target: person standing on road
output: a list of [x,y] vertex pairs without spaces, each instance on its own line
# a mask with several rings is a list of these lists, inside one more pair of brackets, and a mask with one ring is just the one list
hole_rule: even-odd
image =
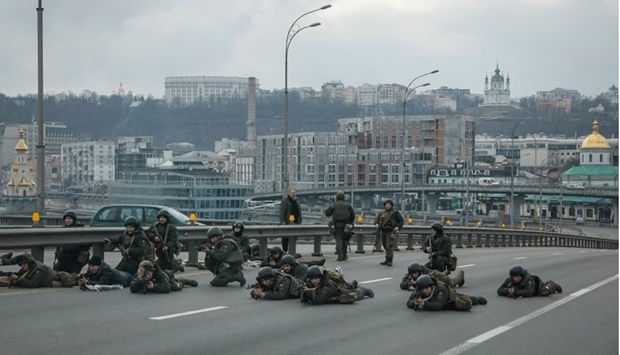
[[425,253],[429,254],[429,260],[425,265],[426,268],[437,270],[441,272],[445,272],[449,265],[449,258],[452,251],[452,244],[450,239],[444,233],[443,226],[439,223],[434,223],[431,227],[431,232],[424,245],[423,250]]
[[[289,188],[287,196],[283,198],[280,204],[279,211],[279,215],[280,225],[285,224],[302,224],[302,217],[301,208],[298,202],[297,197],[296,190],[293,188]],[[288,247],[289,241],[288,237],[282,237],[282,249],[284,252],[288,252]]]
[[392,200],[389,199],[384,202],[384,211],[380,212],[376,218],[374,224],[381,236],[381,241],[386,253],[385,261],[379,263],[382,265],[393,266],[393,252],[397,244],[398,233],[404,224],[403,218],[399,212],[394,210]]
[[455,289],[448,286],[444,283],[428,275],[421,275],[416,282],[416,289],[411,295],[407,303],[407,307],[415,310],[422,309],[430,311],[452,310],[469,311],[473,305],[486,305],[487,301],[484,297],[474,296],[470,296],[456,292]]
[[[52,268],[56,271],[63,271],[72,274],[79,274],[84,266],[86,265],[90,257],[90,249],[91,245],[83,244],[79,244],[75,245],[70,245],[58,246],[55,251],[55,262]],[[69,210],[64,213],[63,218],[64,223],[62,227],[65,228],[84,227],[82,224],[77,223],[77,216],[75,212],[71,210]]]
[[338,256],[337,261],[343,261],[348,259],[347,252],[348,243],[351,235],[351,231],[355,217],[355,212],[351,205],[345,201],[345,194],[341,191],[337,191],[335,198],[335,202],[326,209],[325,216],[332,217],[330,227],[330,231],[334,235],[336,242],[336,252]]
[[404,275],[401,281],[400,286],[401,289],[411,291],[415,289],[415,285],[418,278],[423,275],[429,275],[453,288],[457,286],[462,287],[464,283],[464,274],[463,270],[459,269],[453,274],[449,276],[441,272],[427,268],[418,263],[413,263],[408,266],[408,273]]
[[237,281],[240,283],[240,286],[244,286],[246,282],[242,270],[243,254],[236,242],[230,237],[223,237],[223,233],[219,227],[211,227],[207,233],[207,237],[210,243],[210,247],[205,246],[201,247],[201,251],[206,251],[205,265],[215,276],[210,283],[212,287],[220,287],[225,286],[229,283]]
[[144,260],[154,259],[154,255],[150,255],[151,249],[149,240],[136,217],[131,216],[126,218],[124,223],[125,227],[125,232],[119,237],[114,240],[104,238],[104,242],[117,246],[122,254],[122,259],[116,267],[117,270],[125,271],[130,274],[135,275],[138,269],[140,262]]
[[562,287],[556,283],[552,281],[543,282],[538,276],[529,274],[527,270],[522,265],[513,265],[509,272],[510,277],[506,278],[502,285],[498,288],[497,293],[499,296],[503,296],[515,299],[524,297],[543,296],[549,296],[555,293],[562,293]]

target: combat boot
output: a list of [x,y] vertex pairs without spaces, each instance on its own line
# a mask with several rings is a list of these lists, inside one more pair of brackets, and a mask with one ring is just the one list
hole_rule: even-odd
[[11,252],[6,254],[0,255],[0,266],[5,265],[9,265],[9,259],[11,259],[13,255],[13,253]]
[[386,256],[385,261],[381,262],[380,261],[380,265],[388,265],[388,256],[387,258]]
[[352,289],[356,289],[358,286],[358,282],[356,280],[352,280],[354,281],[352,282],[348,285],[348,288]]
[[487,302],[486,298],[478,296],[470,296],[471,302],[472,300],[472,305],[486,305],[487,303]]
[[321,258],[320,260],[319,258],[318,264],[319,266],[323,266],[325,264],[326,260],[325,258]]
[[233,276],[232,281],[237,281],[240,283],[240,287],[241,287],[245,286],[246,282],[246,280],[242,272],[239,272]]
[[562,287],[556,283],[552,281],[549,281],[548,284],[553,288],[555,292],[560,293],[562,293]]
[[370,289],[365,287],[359,287],[359,289],[360,289],[364,292],[364,296],[371,298],[375,297],[374,296],[374,292]]
[[192,287],[196,287],[198,286],[198,282],[196,280],[186,279],[184,280],[183,281],[183,285],[191,286]]
[[387,263],[386,265],[391,267],[392,265],[393,267],[393,257],[389,257],[388,259],[387,257]]

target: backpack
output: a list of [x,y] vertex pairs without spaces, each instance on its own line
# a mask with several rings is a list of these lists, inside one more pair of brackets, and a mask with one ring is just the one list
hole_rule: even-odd
[[351,304],[356,301],[356,293],[351,289],[350,289],[348,284],[345,280],[342,274],[334,269],[325,269],[328,275],[329,279],[336,283],[338,286],[338,290],[339,294],[337,298],[339,303]]
[[468,311],[472,308],[473,304],[471,300],[470,296],[456,292],[454,289],[450,289],[450,299],[454,302],[455,310],[462,311]]
[[458,259],[453,253],[450,253],[449,257],[448,255],[449,270],[451,271],[455,271],[457,267],[457,263]]

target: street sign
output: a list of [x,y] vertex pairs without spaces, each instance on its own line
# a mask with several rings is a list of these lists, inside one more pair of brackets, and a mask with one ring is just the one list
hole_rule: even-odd
[[509,218],[511,222],[514,222],[515,220],[515,215],[510,215],[510,217]]

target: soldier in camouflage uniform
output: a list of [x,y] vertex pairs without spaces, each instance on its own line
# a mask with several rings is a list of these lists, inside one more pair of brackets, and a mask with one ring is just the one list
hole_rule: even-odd
[[463,270],[459,269],[449,276],[441,272],[427,268],[418,263],[413,263],[408,266],[408,273],[404,275],[401,281],[400,286],[401,289],[411,291],[415,288],[415,283],[418,278],[423,275],[429,275],[451,287],[455,287],[457,286],[462,287],[464,283],[464,274]]
[[393,266],[393,252],[397,244],[398,233],[404,224],[403,218],[399,212],[394,210],[393,205],[394,207],[393,201],[388,199],[384,203],[384,211],[378,214],[374,224],[381,234],[381,241],[386,253],[386,260],[380,263],[382,265]]
[[179,252],[178,247],[178,232],[176,226],[170,222],[171,219],[169,211],[163,209],[158,212],[157,218],[159,219],[147,230],[147,235],[151,243],[153,243],[155,247],[155,252],[157,259],[157,263],[162,270],[180,271],[184,272],[184,267],[177,262],[175,256]]
[[124,287],[129,287],[134,276],[129,273],[112,268],[110,265],[103,261],[101,257],[97,256],[93,256],[88,262],[88,267],[87,272],[78,279],[78,283],[81,289],[84,290],[86,285],[94,286],[99,285],[121,285]]
[[348,243],[351,235],[351,229],[355,219],[355,212],[351,205],[345,201],[345,194],[341,191],[337,191],[335,198],[335,202],[326,209],[325,216],[332,217],[330,229],[336,240],[336,252],[338,256],[337,261],[343,261],[348,259],[347,252]]
[[294,298],[299,298],[301,284],[297,279],[290,275],[273,269],[269,267],[264,267],[259,270],[257,278],[256,277],[257,282],[250,294],[252,298],[256,299],[279,300]]
[[328,303],[352,303],[365,297],[374,297],[374,292],[370,289],[364,287],[358,286],[356,280],[351,284],[347,284],[340,274],[339,282],[332,280],[331,273],[320,266],[311,266],[308,270],[308,277],[307,281],[301,290],[302,294],[301,301],[309,304],[318,305]]
[[117,270],[125,271],[130,274],[135,275],[138,269],[140,262],[144,260],[148,260],[152,261],[155,255],[151,255],[151,244],[136,217],[130,216],[124,221],[125,231],[121,236],[114,240],[104,238],[105,241],[118,247],[122,254],[123,258],[116,267]]
[[248,261],[250,258],[251,251],[250,247],[249,238],[248,236],[244,234],[244,225],[241,221],[237,221],[233,223],[232,233],[228,234],[227,236],[232,238],[237,244],[240,248],[242,252],[244,257],[244,261]]
[[298,263],[295,258],[291,255],[285,255],[281,260],[280,264],[281,266],[281,271],[294,277],[301,283],[305,283],[307,277],[307,273],[309,266],[303,263]]
[[77,282],[69,273],[60,271],[56,272],[50,267],[34,259],[30,253],[25,253],[17,256],[2,259],[2,265],[19,265],[21,269],[14,273],[4,276],[0,276],[0,286],[18,287],[25,288],[56,287],[71,287]]
[[181,291],[184,285],[195,287],[197,287],[197,282],[193,280],[177,279],[173,277],[175,275],[170,271],[162,271],[160,267],[154,264],[150,261],[142,261],[140,264],[136,275],[131,282],[130,289],[131,293],[168,293],[171,291]]
[[543,282],[538,276],[529,274],[521,265],[515,265],[511,267],[509,274],[510,275],[497,290],[498,295],[515,299],[524,297],[543,296],[549,296],[555,293],[562,293],[562,287],[553,281]]
[[416,310],[421,309],[430,311],[453,310],[466,311],[470,310],[473,305],[486,305],[487,301],[484,297],[474,296],[470,296],[456,292],[455,289],[448,286],[444,283],[428,275],[421,275],[416,282],[416,289],[411,295],[407,303],[407,307]]
[[[79,274],[84,266],[85,266],[90,257],[90,245],[86,244],[80,244],[76,245],[66,245],[56,247],[55,256],[56,261],[52,268],[56,271],[66,271],[64,272]],[[65,212],[63,219],[64,221],[63,228],[67,228],[82,227],[82,224],[77,223],[77,216],[75,212],[71,210]]]
[[439,223],[434,223],[431,227],[431,233],[423,247],[423,251],[429,255],[429,261],[425,266],[425,267],[443,272],[449,267],[449,257],[452,252],[452,244],[450,239],[444,233],[443,226]]
[[232,238],[228,237],[222,237],[223,233],[219,227],[212,227],[208,230],[207,235],[211,247],[202,246],[200,250],[206,252],[205,263],[206,268],[214,273],[215,277],[210,284],[215,287],[225,286],[229,283],[239,281],[240,286],[244,286],[246,282],[242,270],[243,254],[240,248]]

